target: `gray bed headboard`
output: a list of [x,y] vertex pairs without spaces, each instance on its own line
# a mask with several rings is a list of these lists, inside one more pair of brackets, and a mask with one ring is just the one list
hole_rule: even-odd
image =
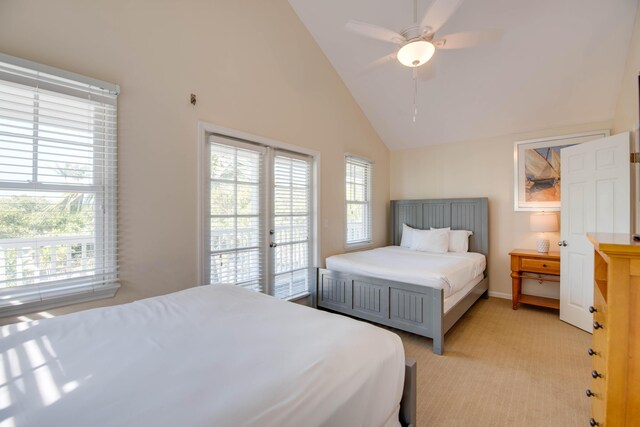
[[391,200],[391,236],[393,245],[400,245],[402,234],[402,227],[403,223],[414,228],[423,229],[449,227],[458,229],[474,231],[469,243],[469,251],[482,253],[488,258],[489,252],[488,205],[488,198],[460,198],[456,199],[430,199],[408,200]]

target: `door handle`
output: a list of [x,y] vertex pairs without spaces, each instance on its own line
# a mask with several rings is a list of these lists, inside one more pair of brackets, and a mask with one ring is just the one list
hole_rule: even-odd
[[564,247],[568,246],[567,242],[563,240],[562,241],[558,241],[558,246]]

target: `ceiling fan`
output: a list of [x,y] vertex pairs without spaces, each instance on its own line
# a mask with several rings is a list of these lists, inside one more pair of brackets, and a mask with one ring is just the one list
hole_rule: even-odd
[[346,29],[362,36],[398,45],[399,49],[395,55],[388,55],[370,64],[371,69],[392,60],[394,56],[402,65],[413,68],[415,77],[415,69],[429,62],[437,49],[457,49],[475,47],[492,43],[498,41],[502,34],[501,30],[493,30],[461,32],[435,37],[438,31],[456,11],[463,0],[434,0],[420,21],[418,23],[417,10],[417,0],[414,0],[414,24],[398,32],[376,25],[355,20],[350,20],[346,25]]

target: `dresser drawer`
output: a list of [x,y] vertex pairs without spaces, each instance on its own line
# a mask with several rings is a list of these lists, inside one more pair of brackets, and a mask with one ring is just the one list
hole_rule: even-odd
[[521,269],[524,271],[535,272],[545,274],[560,275],[560,262],[558,261],[544,260],[532,258],[521,258]]
[[591,417],[597,422],[599,426],[606,426],[605,404],[604,400],[598,396],[593,396],[591,403]]
[[590,397],[591,403],[591,417],[598,422],[600,426],[605,426],[606,415],[605,406],[606,408],[607,380],[607,374],[606,370],[607,364],[606,339],[606,333],[603,329],[594,330],[592,341],[592,349],[597,353],[591,356],[592,362],[592,370],[603,377],[592,378],[591,382],[590,389],[595,395]]
[[591,417],[602,426],[606,426],[606,413],[605,409],[606,405],[607,382],[607,335],[608,331],[607,318],[607,306],[598,286],[594,286],[594,301],[593,306],[596,310],[593,314],[593,318],[594,322],[598,322],[602,327],[597,329],[593,328],[592,343],[591,349],[596,353],[591,356],[592,364],[592,369],[603,377],[597,377],[592,379],[590,388],[595,395],[591,397]]
[[[593,321],[603,325],[603,328],[596,330],[600,332],[606,331],[607,321],[607,305],[598,285],[594,285],[594,296],[593,309],[595,309],[593,313]],[[594,329],[594,334],[596,331]]]

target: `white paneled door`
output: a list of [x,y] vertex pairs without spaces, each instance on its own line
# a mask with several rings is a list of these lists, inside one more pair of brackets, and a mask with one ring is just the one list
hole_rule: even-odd
[[559,243],[561,252],[560,319],[587,331],[592,332],[592,314],[588,311],[593,302],[593,288],[594,248],[585,235],[589,232],[612,233],[630,233],[630,186],[629,133],[622,133],[617,135],[576,145],[562,149],[561,160],[562,177],[561,182],[562,205],[561,212],[561,239]]
[[260,145],[213,135],[209,137],[208,245],[209,255],[205,274],[210,284],[234,284],[286,299],[308,292],[311,287],[313,243],[312,225],[313,221],[312,197],[313,189],[312,177],[313,157]]

